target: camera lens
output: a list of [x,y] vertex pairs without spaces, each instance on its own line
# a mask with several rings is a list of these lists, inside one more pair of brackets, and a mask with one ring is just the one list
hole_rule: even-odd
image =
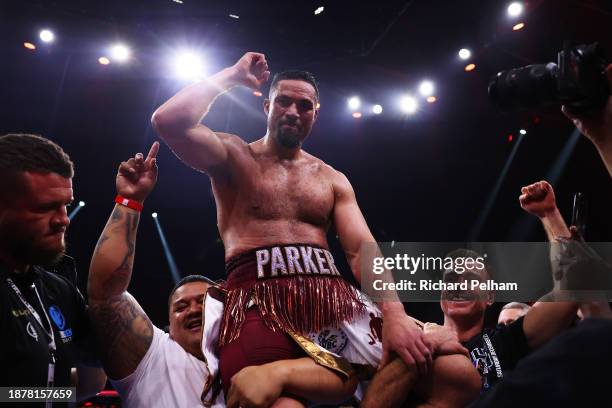
[[493,78],[489,84],[488,91],[491,101],[503,110],[508,111],[524,108],[530,108],[558,101],[558,88],[557,84],[558,70],[557,65],[553,63],[545,64],[536,64],[500,72]]

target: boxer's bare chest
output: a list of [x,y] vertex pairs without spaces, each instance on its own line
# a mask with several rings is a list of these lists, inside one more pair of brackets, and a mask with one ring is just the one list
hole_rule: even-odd
[[253,160],[252,165],[246,166],[244,176],[239,183],[239,199],[236,204],[241,207],[241,213],[248,218],[262,220],[279,220],[323,226],[328,224],[334,203],[334,196],[331,179],[320,162],[312,160],[302,160],[295,162],[264,158]]

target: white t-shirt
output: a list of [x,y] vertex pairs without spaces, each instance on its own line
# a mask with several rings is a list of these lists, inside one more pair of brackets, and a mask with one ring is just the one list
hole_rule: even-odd
[[121,380],[111,380],[111,382],[120,395],[124,406],[135,408],[144,407],[183,408],[202,407],[203,405],[200,399],[208,374],[207,365],[186,351],[166,333],[155,326],[152,342],[146,354],[134,372]]

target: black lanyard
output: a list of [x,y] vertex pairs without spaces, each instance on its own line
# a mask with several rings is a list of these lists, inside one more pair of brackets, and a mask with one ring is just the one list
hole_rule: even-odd
[[[48,323],[49,330],[45,327],[39,314],[25,298],[19,289],[12,280],[13,279],[7,277],[7,282],[12,289],[13,289],[17,296],[30,313],[35,319],[48,338],[48,343],[50,356],[50,360],[48,368],[47,387],[53,387],[54,383],[54,376],[56,360],[55,359],[56,346],[53,329],[50,320],[36,286],[32,284],[34,290],[42,311]],[[51,406],[49,401],[45,406]]]

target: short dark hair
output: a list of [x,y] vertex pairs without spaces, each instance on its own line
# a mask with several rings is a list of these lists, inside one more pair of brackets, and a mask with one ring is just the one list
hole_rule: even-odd
[[275,74],[270,85],[270,95],[276,87],[278,82],[285,80],[300,80],[308,83],[312,85],[315,91],[315,95],[318,102],[319,98],[319,92],[317,82],[313,74],[307,71],[299,70],[289,70]]
[[43,173],[56,173],[65,178],[72,178],[74,174],[74,166],[70,158],[59,145],[41,136],[30,134],[22,134],[10,133],[0,137],[0,178],[10,177],[17,173],[29,171]]
[[196,282],[202,282],[206,283],[210,285],[216,284],[210,279],[202,275],[188,275],[177,282],[170,293],[168,300],[168,304],[169,310],[171,305],[171,300],[175,292],[182,286],[189,283]]

